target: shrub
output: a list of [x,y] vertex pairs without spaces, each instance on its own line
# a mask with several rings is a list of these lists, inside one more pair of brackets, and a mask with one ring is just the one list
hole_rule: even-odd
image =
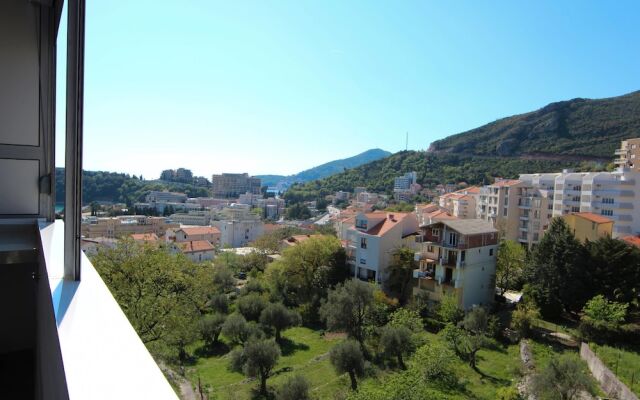
[[310,386],[308,381],[303,376],[299,375],[294,375],[285,381],[279,389],[278,389],[276,398],[279,400],[308,400],[311,398],[309,392]]

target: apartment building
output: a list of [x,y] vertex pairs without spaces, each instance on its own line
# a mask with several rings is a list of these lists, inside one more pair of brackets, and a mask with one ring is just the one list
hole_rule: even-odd
[[520,180],[502,179],[498,178],[493,184],[480,188],[478,195],[476,214],[477,218],[492,223],[502,237],[511,240],[517,240],[518,234],[519,219],[518,196],[518,188],[522,187],[522,183]]
[[355,217],[355,225],[347,230],[345,242],[348,262],[352,275],[364,280],[371,280],[384,285],[388,275],[387,269],[394,249],[399,248],[407,244],[406,238],[418,232],[418,223],[414,213],[397,213],[375,212],[373,213],[358,213]]
[[419,268],[414,271],[414,295],[420,292],[427,294],[429,300],[439,302],[446,293],[455,295],[461,308],[468,309],[475,305],[488,305],[493,302],[495,291],[495,277],[498,243],[498,232],[489,221],[477,219],[449,219],[421,226],[420,246],[415,256],[419,263]]
[[587,241],[595,241],[601,238],[608,237],[612,237],[613,231],[614,221],[609,218],[604,216],[586,212],[563,215],[563,218],[577,239],[583,242]]
[[173,222],[184,225],[209,226],[211,219],[211,213],[208,211],[190,211],[186,213],[171,214],[168,218]]
[[614,154],[619,157],[614,160],[614,162],[617,166],[626,169],[636,172],[640,172],[640,163],[637,161],[640,161],[640,138],[634,138],[622,141],[620,149],[617,149]]
[[221,235],[220,240],[220,246],[239,247],[244,247],[255,240],[264,233],[264,224],[262,221],[254,219],[255,220],[215,220],[210,223],[219,230]]
[[280,198],[272,197],[267,197],[269,198],[259,199],[257,203],[257,207],[264,209],[264,218],[271,220],[276,220],[283,216],[285,212],[285,200]]
[[568,214],[586,212],[604,216],[609,218],[615,222],[613,229],[613,237],[618,237],[640,233],[640,197],[636,194],[640,188],[640,173],[624,168],[611,172],[593,172],[577,173],[568,171],[552,174],[524,174],[519,177],[525,184],[536,187],[536,183],[547,190],[547,195],[552,205],[552,217],[559,217]]
[[239,174],[231,173],[224,173],[219,175],[213,175],[211,183],[213,197],[236,198],[241,194],[244,194],[248,192],[254,194],[261,194],[261,181],[259,178],[251,177],[246,173]]
[[166,191],[150,191],[145,197],[145,201],[148,203],[185,203],[187,200],[187,195],[183,193],[172,192]]
[[257,206],[259,201],[259,200],[263,199],[263,197],[261,193],[256,194],[249,192],[245,192],[247,193],[240,194],[238,198],[238,202],[236,203],[242,204],[249,205],[253,207]]
[[447,209],[436,204],[431,203],[429,204],[416,204],[415,208],[415,212],[420,226],[431,224],[443,219],[453,219],[457,218]]
[[102,237],[109,238],[118,238],[135,234],[155,233],[158,236],[163,236],[168,229],[179,228],[179,224],[171,222],[167,217],[154,217],[139,215],[132,216],[122,216],[106,218],[87,217],[82,220],[81,229],[83,237],[90,238]]
[[454,217],[465,219],[476,219],[477,205],[480,193],[480,187],[471,187],[455,192],[447,193],[440,196],[438,200],[440,207],[447,209]]
[[[84,0],[50,1],[0,0],[0,123],[0,300],[3,305],[3,324],[0,330],[0,373],[3,377],[0,398],[7,399],[67,400],[72,399],[177,399],[176,395],[105,284],[82,250],[82,170],[85,4]],[[64,164],[65,220],[55,219],[56,145],[67,134],[61,160]],[[56,111],[66,114],[66,124],[56,132]],[[58,33],[67,45],[58,47]],[[58,69],[58,62],[67,68]]]

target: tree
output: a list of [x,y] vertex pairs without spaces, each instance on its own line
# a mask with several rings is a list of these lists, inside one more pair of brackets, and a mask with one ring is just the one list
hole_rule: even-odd
[[182,255],[173,255],[163,248],[137,244],[132,239],[121,240],[113,249],[105,249],[92,258],[93,264],[117,301],[143,342],[154,351],[165,351],[165,348],[183,350],[185,343],[195,339],[192,334],[198,332],[197,325],[202,311],[199,307],[207,303],[207,290],[197,282],[207,269],[192,263]]
[[411,331],[407,328],[403,326],[396,327],[392,326],[387,326],[382,329],[380,340],[380,343],[383,348],[385,353],[391,355],[395,356],[401,369],[406,369],[402,355],[410,353],[413,349],[413,344],[411,338]]
[[209,299],[208,306],[215,312],[225,314],[228,312],[229,302],[227,295],[223,294],[215,294]]
[[575,238],[562,218],[554,218],[549,229],[532,252],[525,269],[525,279],[528,284],[524,296],[533,298],[541,313],[546,318],[558,318],[563,310],[577,311],[585,301],[584,296],[584,278],[585,250],[581,243]]
[[268,302],[259,295],[255,293],[251,293],[251,294],[241,297],[237,300],[236,304],[236,308],[238,312],[244,316],[247,320],[252,321],[258,321],[262,312],[267,306]]
[[265,277],[273,292],[282,298],[283,302],[288,306],[298,306],[305,303],[319,303],[320,299],[326,297],[327,292],[330,288],[344,279],[348,270],[346,266],[346,254],[340,242],[336,237],[328,236],[312,237],[295,246],[285,249],[280,260],[269,264],[265,272]]
[[500,242],[497,256],[496,275],[497,284],[501,291],[501,295],[504,295],[504,292],[509,289],[513,289],[515,283],[520,281],[524,267],[525,255],[525,251],[521,245],[511,240],[504,240]]
[[367,315],[373,304],[373,289],[370,284],[354,279],[345,282],[329,292],[328,299],[322,306],[320,310],[321,317],[326,323],[329,330],[345,330],[349,336],[359,342],[364,350],[365,326],[367,322]]
[[391,315],[389,323],[390,326],[399,327],[405,327],[412,332],[419,332],[423,330],[423,323],[422,319],[417,311],[412,310],[403,307],[398,309],[394,312]]
[[457,324],[464,316],[463,311],[459,308],[458,304],[458,300],[455,294],[449,293],[443,295],[440,302],[437,307],[436,314],[439,320],[445,323]]
[[539,311],[533,302],[529,301],[520,302],[512,314],[512,319],[511,323],[513,328],[519,333],[521,337],[528,337],[530,333],[531,329],[535,322],[540,316]]
[[549,362],[540,372],[533,377],[532,384],[533,391],[537,398],[544,400],[549,399],[554,399],[569,400],[582,398],[581,392],[586,392],[591,394],[595,394],[595,385],[590,375],[586,370],[585,365],[574,355],[565,354],[552,358]]
[[309,393],[310,385],[306,378],[301,375],[294,375],[285,381],[282,385],[277,392],[276,400],[310,400],[311,398]]
[[587,302],[583,310],[583,314],[579,328],[581,333],[588,338],[593,339],[607,337],[619,330],[621,325],[625,320],[627,312],[628,304],[609,301],[602,295],[597,295]]
[[489,325],[489,316],[486,310],[481,307],[474,306],[464,319],[462,325],[469,334],[467,340],[467,352],[469,359],[469,364],[474,370],[477,369],[476,363],[477,361],[477,352],[485,345],[487,337],[486,337]]
[[308,207],[302,203],[295,203],[287,208],[285,215],[286,219],[291,220],[305,220],[311,218],[311,213]]
[[604,295],[608,300],[626,303],[637,301],[640,291],[640,249],[629,245],[621,240],[605,237],[585,244],[589,257],[586,267],[587,299],[599,294]]
[[222,327],[221,333],[230,340],[235,343],[242,344],[246,342],[249,338],[252,332],[251,328],[250,328],[245,319],[242,315],[237,313],[233,313],[227,317]]
[[90,203],[91,215],[92,216],[96,216],[98,211],[100,210],[100,205],[95,201],[94,201]]
[[243,353],[246,360],[244,367],[245,374],[249,376],[256,376],[260,378],[260,393],[265,396],[268,394],[266,383],[281,354],[279,346],[272,340],[255,340],[247,343],[244,348]]
[[217,343],[220,334],[222,330],[223,325],[226,319],[225,315],[217,313],[205,315],[200,321],[200,329],[201,335],[207,346],[210,347]]
[[272,329],[275,333],[275,339],[279,344],[281,340],[281,331],[293,326],[300,324],[300,315],[296,312],[288,309],[280,303],[275,304],[271,303],[262,311],[259,319],[261,324]]
[[450,350],[438,342],[433,342],[420,347],[417,351],[414,357],[414,365],[420,370],[421,374],[428,383],[432,382],[446,386],[454,386],[458,380],[454,369],[456,364],[454,359],[455,355]]
[[416,264],[414,256],[414,251],[406,247],[402,247],[393,251],[391,258],[391,261],[388,267],[389,275],[387,282],[388,287],[390,291],[396,294],[401,301],[405,299],[408,295],[407,291],[411,287],[411,283],[413,271],[416,267]]
[[218,293],[227,293],[235,287],[236,281],[233,276],[233,272],[227,267],[220,265],[216,265],[214,269],[213,278],[213,283]]
[[348,373],[351,381],[351,388],[356,391],[357,388],[357,383],[356,376],[363,376],[365,369],[364,356],[357,342],[352,340],[347,340],[333,347],[330,353],[330,361],[339,374]]

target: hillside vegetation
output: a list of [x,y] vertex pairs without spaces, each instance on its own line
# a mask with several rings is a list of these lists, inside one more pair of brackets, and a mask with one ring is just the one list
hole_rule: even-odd
[[470,184],[480,184],[492,182],[494,177],[515,178],[521,173],[552,172],[568,168],[585,171],[602,169],[613,160],[615,149],[619,147],[621,140],[638,136],[640,132],[640,91],[617,97],[596,100],[586,99],[576,99],[552,103],[536,111],[504,118],[472,130],[451,136],[433,143],[427,152],[405,151],[343,172],[324,179],[296,185],[286,193],[289,200],[313,199],[340,190],[352,191],[354,187],[363,186],[372,191],[391,193],[394,178],[409,171],[417,171],[419,183],[428,186],[444,183],[466,182]]
[[623,96],[601,99],[575,99],[552,103],[536,111],[504,118],[469,131],[447,137],[431,144],[430,151],[439,153],[445,152],[492,156],[516,156],[526,154],[556,154],[603,158],[610,159],[621,140],[637,136],[640,132],[640,90]]
[[273,186],[282,180],[289,183],[300,182],[307,182],[313,180],[325,178],[338,173],[342,172],[346,169],[357,167],[364,164],[387,157],[393,153],[380,149],[371,149],[355,156],[343,159],[331,161],[326,163],[290,176],[272,175],[258,175],[262,180],[262,185]]

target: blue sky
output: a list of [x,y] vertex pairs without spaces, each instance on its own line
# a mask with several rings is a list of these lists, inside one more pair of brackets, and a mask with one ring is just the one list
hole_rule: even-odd
[[[457,2],[413,1],[182,1],[138,0],[129,2],[87,1],[84,139],[84,169],[119,171],[156,178],[162,169],[186,167],[201,175],[224,172],[291,174],[316,165],[378,147],[394,152],[405,148],[405,132],[409,132],[409,149],[426,149],[432,141],[485,124],[499,118],[540,108],[549,102],[578,97],[600,98],[614,96],[640,89],[640,1],[461,1]],[[63,123],[58,124],[58,149],[63,150]],[[64,96],[64,74],[59,74],[58,96]],[[63,166],[63,153],[58,151],[57,164]],[[64,120],[63,107],[58,106],[59,120]],[[64,35],[60,35],[60,52],[64,51]]]

